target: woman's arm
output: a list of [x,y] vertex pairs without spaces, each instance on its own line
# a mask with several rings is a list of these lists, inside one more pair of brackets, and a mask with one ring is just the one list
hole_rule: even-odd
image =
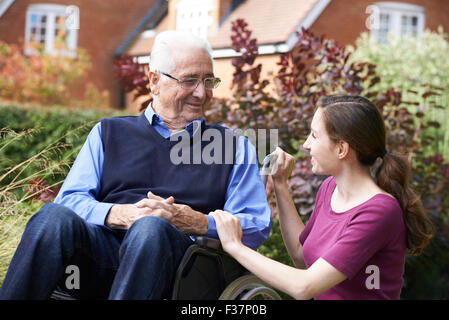
[[287,180],[290,176],[295,165],[295,159],[290,155],[283,151],[281,148],[277,147],[273,154],[277,162],[273,166],[271,175],[273,182],[277,205],[282,236],[287,250],[296,267],[305,269],[306,267],[302,253],[302,247],[299,240],[299,237],[304,228],[304,225],[299,216],[290,194],[287,182]]
[[241,230],[239,220],[229,213],[219,210],[210,213],[215,220],[219,236],[224,250],[234,257],[241,265],[268,284],[288,294],[296,299],[310,299],[331,288],[347,278],[346,276],[324,260],[320,258],[307,270],[297,269],[268,258],[245,246],[241,242]]
[[299,240],[299,234],[304,230],[304,225],[299,216],[294,205],[292,198],[291,198],[287,184],[275,184],[274,188],[276,197],[277,206],[279,213],[279,222],[284,243],[289,254],[295,266],[302,269],[306,268],[302,253],[302,247]]

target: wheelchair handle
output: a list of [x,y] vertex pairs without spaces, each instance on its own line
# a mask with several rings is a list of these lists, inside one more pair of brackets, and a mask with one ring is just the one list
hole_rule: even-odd
[[195,238],[195,244],[196,244],[202,247],[212,249],[218,250],[222,250],[222,248],[220,240],[203,236],[198,236],[196,237]]

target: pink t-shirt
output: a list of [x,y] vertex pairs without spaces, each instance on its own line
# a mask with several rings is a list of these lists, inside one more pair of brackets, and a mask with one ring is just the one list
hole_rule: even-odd
[[308,268],[320,257],[347,276],[346,280],[319,295],[314,299],[399,299],[403,282],[406,249],[405,230],[402,211],[397,200],[387,195],[377,194],[367,201],[345,212],[337,213],[332,210],[330,204],[332,194],[336,186],[334,178],[329,176],[322,184],[317,194],[315,209],[300,236],[305,263]]

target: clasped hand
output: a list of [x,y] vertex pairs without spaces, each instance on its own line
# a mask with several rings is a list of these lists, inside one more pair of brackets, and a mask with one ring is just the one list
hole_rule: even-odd
[[151,191],[147,193],[148,198],[140,200],[139,202],[135,203],[135,206],[140,209],[142,209],[144,215],[147,215],[159,217],[171,222],[179,210],[179,207],[175,206],[174,199],[171,195],[169,198],[165,199],[153,194]]
[[186,234],[191,235],[203,235],[207,229],[207,219],[205,215],[194,210],[187,205],[175,203],[175,199],[171,196],[166,199],[149,192],[146,199],[143,199],[134,204],[130,204],[114,205],[111,209],[106,219],[106,225],[112,228],[121,229],[128,229],[137,219],[147,216],[153,216],[165,219],[177,228]]

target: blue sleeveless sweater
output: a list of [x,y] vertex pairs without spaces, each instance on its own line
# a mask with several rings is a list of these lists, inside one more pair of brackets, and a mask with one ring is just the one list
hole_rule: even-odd
[[[230,130],[218,125],[207,125],[203,123],[200,131],[202,135],[207,129],[214,129],[222,135],[222,160],[218,163],[210,163],[200,158],[198,154],[199,150],[203,151],[213,141],[203,141],[190,137],[181,141],[187,142],[187,148],[190,148],[190,163],[184,163],[174,164],[170,157],[170,151],[176,144],[179,149],[178,141],[171,141],[161,136],[148,121],[143,112],[140,116],[130,116],[101,119],[101,132],[104,155],[103,171],[100,182],[101,187],[97,200],[117,204],[134,203],[147,197],[148,191],[165,198],[173,195],[176,203],[188,205],[192,208],[205,214],[217,209],[223,209],[226,195],[228,178],[232,169],[238,137]],[[225,135],[230,134],[233,138],[225,140]],[[225,150],[225,141],[228,143],[227,156]],[[229,148],[229,141],[233,143]]]

